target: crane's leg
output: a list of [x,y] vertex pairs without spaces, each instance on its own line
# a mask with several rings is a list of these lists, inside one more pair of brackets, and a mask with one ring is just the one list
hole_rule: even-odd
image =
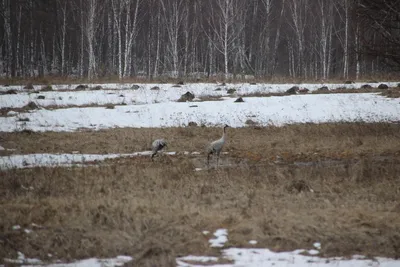
[[219,162],[220,154],[218,152],[217,157],[217,167],[219,167]]
[[210,155],[212,154],[208,153],[207,158],[207,167],[209,167]]

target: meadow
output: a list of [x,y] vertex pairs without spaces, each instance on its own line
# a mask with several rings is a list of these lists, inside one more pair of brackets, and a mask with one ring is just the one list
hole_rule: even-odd
[[[247,90],[242,96],[248,105],[252,105],[251,99],[269,98],[290,105],[281,117],[273,117],[274,103],[259,107],[260,113],[253,112],[245,121],[235,108],[229,116],[211,117],[197,116],[186,120],[194,124],[183,123],[177,112],[169,116],[173,122],[162,128],[152,116],[151,128],[132,119],[131,127],[114,115],[116,125],[90,126],[92,122],[83,116],[78,130],[64,123],[66,130],[48,130],[52,122],[44,126],[35,118],[47,112],[58,111],[39,105],[39,110],[12,110],[26,104],[10,104],[2,97],[1,107],[10,109],[2,118],[3,130],[0,134],[0,162],[15,155],[66,154],[121,154],[149,150],[153,139],[163,137],[169,142],[168,149],[151,160],[148,154],[101,160],[87,160],[82,164],[42,166],[27,164],[22,166],[0,165],[0,261],[6,266],[22,252],[25,257],[40,259],[41,263],[67,262],[90,258],[111,258],[123,254],[134,258],[126,266],[209,266],[214,263],[236,266],[232,258],[224,257],[223,250],[229,248],[267,248],[275,252],[291,251],[305,249],[301,254],[327,265],[335,257],[350,258],[358,254],[379,261],[377,257],[396,259],[400,257],[400,135],[399,98],[390,98],[377,92],[355,92],[349,101],[359,100],[376,101],[374,106],[366,106],[365,102],[355,103],[342,113],[338,108],[324,109],[323,105],[316,105],[326,117],[313,117],[318,111],[307,102],[316,103],[315,94],[271,96],[250,94],[261,93]],[[165,98],[158,97],[157,104],[152,100],[138,104],[134,102],[110,110],[126,112],[126,108],[134,109],[143,106],[154,109],[163,104],[187,105],[186,109],[191,111],[190,105],[205,105],[202,110],[227,103],[225,110],[232,110],[229,105],[240,95],[222,94],[219,102],[203,100],[175,104],[181,93],[169,97],[166,90]],[[232,124],[218,167],[214,162],[207,168],[205,149],[209,142],[222,136],[222,123]],[[221,247],[210,247],[210,240],[217,229],[225,229],[228,234]],[[193,260],[176,261],[186,255],[215,256],[212,263]],[[346,105],[347,92],[340,91],[323,96],[345,95],[338,103]],[[20,122],[18,128],[9,118],[27,117],[30,121]],[[84,102],[78,109],[88,109],[87,114],[98,108],[94,102],[88,108]],[[301,110],[294,110],[290,101],[301,102],[305,107]],[[16,94],[29,101],[30,94],[22,90]],[[292,114],[293,124],[280,120]],[[60,108],[74,113],[78,107],[67,107]],[[394,86],[390,90],[396,93],[399,89]],[[220,93],[213,89],[209,95]],[[18,115],[7,115],[11,110]],[[320,244],[315,255],[316,243]],[[188,116],[182,108],[182,116]]]

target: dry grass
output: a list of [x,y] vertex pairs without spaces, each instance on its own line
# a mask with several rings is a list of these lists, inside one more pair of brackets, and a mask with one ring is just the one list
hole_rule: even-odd
[[134,77],[130,77],[119,79],[118,76],[109,75],[104,77],[100,77],[90,80],[86,78],[75,78],[52,75],[52,76],[28,78],[24,78],[20,77],[16,78],[0,78],[0,84],[5,85],[17,85],[30,83],[43,85],[54,84],[75,84],[77,85],[81,83],[120,83],[118,82],[129,83],[178,83],[182,81],[187,83],[190,82],[221,82],[223,81],[231,83],[241,83],[245,82],[254,83],[302,83],[345,83],[346,81],[350,81],[370,83],[376,81],[399,81],[399,77],[398,73],[384,73],[375,75],[361,77],[357,80],[351,79],[344,79],[341,77],[331,77],[328,81],[321,79],[307,78],[309,79],[299,78],[295,78],[284,76],[274,75],[270,77],[258,77],[248,80],[239,78],[229,79],[225,80],[223,75],[213,77],[195,78],[186,77],[178,78],[173,78],[161,76],[156,78]]
[[[282,127],[229,129],[229,139],[225,149],[230,153],[221,157],[223,168],[194,172],[195,167],[204,165],[204,156],[161,156],[153,164],[148,157],[111,160],[104,164],[81,168],[42,168],[2,171],[0,183],[0,259],[7,257],[15,258],[17,249],[27,256],[50,260],[48,252],[55,258],[68,260],[95,256],[102,257],[126,254],[135,256],[134,266],[174,266],[175,257],[190,254],[205,255],[218,255],[219,250],[209,248],[208,237],[202,234],[203,229],[211,231],[223,227],[229,230],[229,246],[247,247],[249,240],[256,239],[259,247],[267,247],[278,251],[312,247],[314,241],[322,242],[322,254],[326,256],[359,254],[400,257],[400,188],[399,184],[400,162],[400,126],[392,124],[313,124]],[[17,149],[16,153],[69,152],[76,150],[86,153],[119,153],[146,150],[155,137],[165,137],[169,142],[171,151],[202,151],[207,142],[219,137],[221,129],[189,127],[161,129],[119,129],[96,132],[64,133],[13,133],[0,135],[4,147]],[[17,224],[34,231],[30,234],[10,229]],[[44,228],[34,228],[31,223],[39,224]]]
[[398,88],[391,88],[386,90],[381,93],[381,95],[391,98],[400,98],[400,87],[396,87]]

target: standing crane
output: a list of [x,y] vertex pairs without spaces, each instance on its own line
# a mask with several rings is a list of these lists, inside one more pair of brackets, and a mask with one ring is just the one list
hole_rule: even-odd
[[219,163],[219,161],[220,153],[225,143],[226,137],[226,128],[230,127],[227,125],[225,125],[223,129],[223,134],[221,138],[210,143],[210,144],[207,148],[207,164],[209,167],[210,156],[212,155],[216,155],[217,157],[217,167]]
[[153,157],[159,152],[157,151],[160,151],[165,147],[167,146],[167,142],[163,139],[156,139],[152,144],[152,151],[151,158],[153,161]]

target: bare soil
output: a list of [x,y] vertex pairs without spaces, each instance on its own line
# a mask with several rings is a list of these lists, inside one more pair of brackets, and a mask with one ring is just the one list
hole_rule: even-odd
[[[201,155],[160,155],[152,163],[149,157],[140,157],[112,160],[83,168],[40,168],[0,171],[0,262],[5,258],[15,258],[19,250],[27,256],[50,261],[55,258],[67,261],[90,257],[110,257],[122,254],[134,256],[135,260],[130,266],[174,266],[175,257],[189,255],[219,255],[219,249],[209,248],[208,240],[217,228],[228,228],[228,247],[250,247],[248,240],[258,240],[256,247],[269,248],[278,251],[312,247],[313,242],[322,242],[322,256],[346,256],[355,255],[400,257],[400,124],[339,124],[311,124],[280,127],[249,127],[229,130],[227,143],[224,149],[228,154],[221,155],[221,166],[217,169],[214,162],[210,169],[206,169],[204,149],[208,142],[219,138],[222,129],[195,127],[156,129],[117,129],[95,132],[61,133],[1,133],[0,138],[3,147],[14,149],[16,154],[37,153],[50,153],[79,151],[83,153],[125,153],[148,150],[153,139],[163,137],[169,142],[169,151],[200,151]],[[12,230],[13,225],[20,225],[22,230]],[[24,228],[34,230],[29,234],[24,232]],[[203,230],[208,230],[212,234],[204,235]]]

